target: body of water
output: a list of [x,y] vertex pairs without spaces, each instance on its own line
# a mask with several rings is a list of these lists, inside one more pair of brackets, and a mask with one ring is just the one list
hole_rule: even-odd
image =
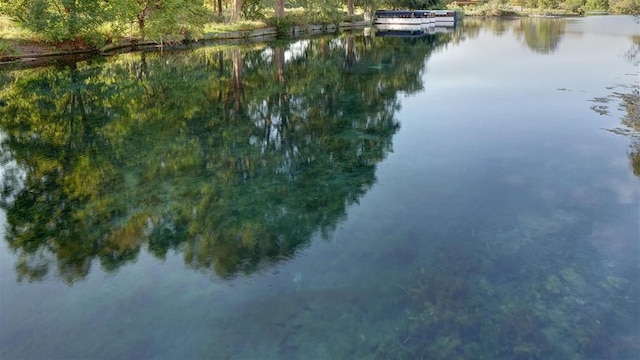
[[215,46],[165,53],[134,53],[103,59],[0,72],[0,129],[2,145],[2,209],[0,221],[0,358],[10,359],[636,359],[640,354],[640,165],[639,24],[629,15],[562,19],[466,20],[455,29],[412,37],[366,36],[359,32],[240,46]]

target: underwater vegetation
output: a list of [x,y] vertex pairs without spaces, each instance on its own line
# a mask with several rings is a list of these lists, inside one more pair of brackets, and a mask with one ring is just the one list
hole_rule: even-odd
[[564,210],[558,210],[549,214],[520,214],[511,230],[476,232],[472,238],[448,243],[414,275],[410,282],[400,286],[406,305],[404,326],[398,339],[373,347],[375,359],[631,359],[640,352],[637,324],[640,289],[638,285],[602,266],[589,261],[588,251],[576,250],[579,242],[582,249],[589,246],[585,240],[590,227],[587,218]]

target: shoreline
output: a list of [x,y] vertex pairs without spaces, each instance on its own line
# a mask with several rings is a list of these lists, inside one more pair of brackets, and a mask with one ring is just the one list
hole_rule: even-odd
[[[250,42],[276,40],[279,31],[274,27],[269,27],[253,30],[230,31],[215,33],[206,33],[202,38],[195,40],[185,40],[179,43],[164,43],[155,41],[136,39],[122,39],[118,43],[106,45],[98,49],[85,49],[50,51],[54,47],[47,45],[33,45],[29,47],[36,52],[0,56],[0,68],[7,66],[40,66],[48,63],[55,59],[63,59],[69,57],[76,57],[109,56],[117,54],[141,51],[160,51],[181,48],[190,48],[215,44],[222,45],[238,45]],[[319,25],[293,26],[286,34],[292,37],[297,37],[305,35],[317,35],[346,30],[361,29],[371,25],[370,21],[359,21],[359,22]]]
[[[116,43],[108,44],[98,49],[75,49],[71,50],[59,49],[52,45],[34,43],[21,46],[22,50],[16,54],[0,56],[0,69],[12,66],[31,67],[43,66],[53,61],[67,58],[71,61],[80,57],[109,56],[124,53],[140,51],[158,51],[214,45],[239,45],[251,42],[276,40],[278,36],[278,31],[276,27],[267,27],[259,29],[205,33],[202,38],[195,40],[186,39],[178,43],[166,43],[155,41],[136,39],[122,39]],[[345,30],[361,29],[366,27],[373,26],[372,21],[343,22],[336,24],[293,26],[287,31],[286,35],[294,37],[332,33]],[[567,18],[597,15],[605,15],[598,13],[572,14],[548,12],[550,13],[517,13],[499,16],[472,14],[464,14],[463,18],[521,18],[525,17],[544,18]]]

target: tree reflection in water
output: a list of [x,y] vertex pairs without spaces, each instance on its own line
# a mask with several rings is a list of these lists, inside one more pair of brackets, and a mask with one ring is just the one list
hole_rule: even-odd
[[[594,104],[591,109],[602,115],[609,115],[610,111],[610,102],[617,103],[618,110],[622,112],[622,116],[620,120],[621,127],[610,129],[611,132],[629,137],[631,142],[628,154],[630,165],[634,175],[640,177],[640,85],[637,81],[631,85],[618,85],[611,88],[614,92],[606,97],[599,97],[591,100]],[[635,35],[630,38],[632,45],[624,55],[630,62],[637,66],[640,61],[640,36]]]
[[204,48],[184,53],[161,56],[147,53],[123,55],[106,62],[92,61],[64,66],[12,72],[0,96],[7,101],[0,110],[4,119],[4,165],[14,162],[21,171],[5,176],[2,195],[8,223],[7,242],[20,255],[16,268],[19,279],[40,280],[54,269],[68,284],[85,278],[96,258],[107,272],[135,260],[143,247],[161,259],[172,249],[184,253],[184,262],[195,269],[210,269],[223,278],[252,273],[264,265],[294,256],[318,231],[326,238],[346,215],[347,206],[356,202],[374,184],[376,166],[392,148],[392,138],[400,126],[394,115],[399,106],[398,91],[414,92],[422,88],[419,74],[424,70],[424,59],[438,46],[451,39],[448,34],[413,40],[412,48],[396,46],[406,39],[373,40],[348,33],[339,37],[322,37],[290,43],[257,44],[242,48]]

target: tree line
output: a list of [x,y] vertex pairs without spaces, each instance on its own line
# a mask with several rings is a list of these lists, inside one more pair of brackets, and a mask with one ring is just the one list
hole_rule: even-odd
[[80,41],[90,45],[97,45],[106,41],[108,36],[122,36],[136,27],[141,38],[156,38],[176,34],[186,34],[199,31],[207,20],[208,11],[202,0],[0,0],[0,13],[15,20],[22,26],[40,35],[44,40],[53,42]]
[[[94,46],[103,44],[110,39],[116,39],[134,32],[141,38],[154,40],[196,38],[202,34],[204,26],[208,23],[223,22],[235,22],[243,19],[254,20],[265,20],[268,14],[273,25],[287,22],[284,0],[0,0],[0,15],[8,16],[21,26],[36,33],[45,40],[57,43],[69,41]],[[371,9],[377,6],[407,7],[411,5],[428,6],[436,5],[438,0],[425,0],[415,4],[410,4],[405,0],[328,0],[320,2],[309,0],[295,0],[285,4],[289,8],[303,8],[305,14],[312,18],[320,16],[329,17],[336,23],[344,16],[354,16],[356,7],[365,7]]]
[[590,11],[600,11],[624,14],[640,14],[640,0],[508,0],[492,0],[488,2],[493,5],[507,5],[516,6],[521,8],[532,9],[561,10],[571,13],[578,14],[583,14]]
[[[155,40],[181,40],[185,38],[197,38],[202,36],[206,24],[236,22],[243,19],[264,21],[271,26],[290,26],[292,21],[289,15],[294,8],[303,9],[303,14],[312,21],[321,19],[335,24],[345,18],[353,18],[357,7],[367,12],[379,8],[408,9],[428,9],[448,7],[457,7],[457,1],[447,0],[288,0],[285,5],[285,0],[0,0],[0,15],[8,16],[21,26],[36,33],[44,40],[56,43],[72,42],[76,46],[80,45],[96,47],[133,33],[139,38]],[[596,10],[635,14],[640,14],[640,0],[479,0],[476,7],[500,8],[505,7],[516,7],[532,9],[560,9],[574,13]],[[486,14],[500,14],[494,11]]]

